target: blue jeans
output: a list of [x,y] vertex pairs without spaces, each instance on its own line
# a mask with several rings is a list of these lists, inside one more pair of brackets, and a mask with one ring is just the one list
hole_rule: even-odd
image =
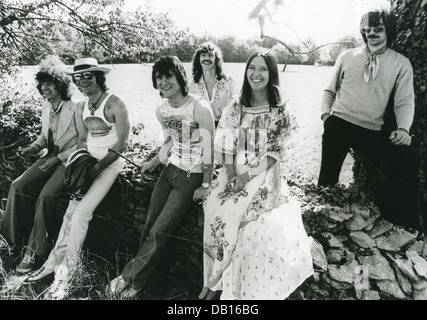
[[192,198],[195,190],[201,186],[203,178],[203,173],[192,173],[187,177],[187,172],[169,163],[163,170],[155,186],[151,197],[146,220],[141,236],[140,243],[140,247],[136,255],[123,269],[122,276],[125,281],[137,289],[142,288],[156,267],[162,252],[173,234],[180,224],[184,216],[188,214],[193,204]]
[[62,224],[59,233],[58,238],[44,265],[47,270],[56,271],[60,265],[66,265],[70,278],[75,272],[79,262],[81,249],[86,238],[90,222],[97,207],[107,194],[123,167],[124,161],[119,158],[105,168],[96,178],[92,183],[90,187],[82,199],[78,201],[74,199],[70,200],[66,211],[64,215]]

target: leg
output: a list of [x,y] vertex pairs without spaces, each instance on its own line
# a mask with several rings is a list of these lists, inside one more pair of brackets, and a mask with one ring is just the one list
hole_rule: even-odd
[[22,244],[27,237],[31,230],[33,223],[36,202],[41,190],[53,173],[55,169],[53,168],[44,172],[38,168],[39,166],[45,163],[46,159],[39,159],[22,174],[22,175],[12,182],[10,189],[0,232],[3,237],[15,244]]
[[163,250],[168,243],[172,235],[176,230],[183,218],[188,212],[192,205],[192,197],[195,190],[201,185],[202,179],[202,174],[193,174],[189,177],[186,176],[186,172],[170,165],[175,172],[172,178],[172,184],[173,188],[168,197],[167,201],[149,232],[147,237],[140,247],[136,257],[129,262],[125,267],[122,274],[123,279],[137,289],[143,287],[155,268]]
[[323,186],[332,185],[338,183],[342,165],[349,150],[350,145],[349,138],[349,131],[351,128],[351,124],[335,116],[330,116],[326,121],[324,125],[324,132],[322,138],[322,152],[321,167],[318,181],[318,185]]
[[418,175],[419,165],[420,161],[416,151],[409,146],[397,146],[391,143],[386,135],[381,132],[376,132],[375,134],[371,134],[364,139],[365,143],[360,146],[360,151],[375,159],[386,162],[390,165],[390,170],[387,174],[381,199],[379,199],[379,208],[384,217],[392,222],[399,224],[405,227],[410,227],[420,229],[421,225],[419,214],[417,191]]
[[67,208],[69,197],[64,182],[64,175],[65,167],[61,164],[56,169],[41,191],[36,204],[35,209],[34,225],[28,241],[27,253],[31,255],[42,256],[47,256],[51,249],[51,245],[50,241],[56,240],[61,225],[61,221]]
[[140,239],[140,247],[147,237],[150,230],[166,203],[169,195],[172,189],[172,182],[171,167],[165,167],[160,175],[151,195],[149,206],[147,214],[147,218],[144,224]]
[[70,201],[58,238],[54,248],[51,252],[45,264],[51,268],[55,268],[62,264],[67,266],[71,275],[73,274],[77,265],[81,248],[85,240],[90,221],[96,208],[111,188],[120,171],[117,166],[112,164],[103,171],[94,181],[82,200],[78,202],[73,200]]

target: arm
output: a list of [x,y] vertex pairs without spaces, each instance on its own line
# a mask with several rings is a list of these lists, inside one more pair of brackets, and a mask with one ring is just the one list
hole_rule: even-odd
[[[200,99],[196,104],[194,111],[194,117],[199,126],[199,132],[202,137],[203,153],[203,162],[202,166],[203,176],[203,183],[211,185],[213,173],[214,153],[213,144],[215,132],[214,125],[214,119],[212,110],[208,104],[205,100]],[[201,186],[194,191],[193,200],[201,200],[207,188]]]
[[44,148],[47,146],[47,138],[44,133],[45,126],[49,124],[47,120],[49,117],[49,109],[46,104],[46,102],[44,102],[42,106],[42,129],[40,134],[35,141],[31,143],[28,147],[24,148],[19,147],[17,151],[17,155],[20,156],[27,157],[35,154],[39,152]]
[[325,121],[329,116],[331,112],[331,109],[335,101],[336,96],[341,84],[342,74],[343,52],[337,59],[334,68],[332,76],[328,85],[324,90],[321,102],[321,121]]
[[269,169],[276,163],[276,159],[273,158],[273,157],[267,156],[259,163],[260,164],[256,167],[250,168],[249,170],[241,174],[236,176],[235,180],[228,183],[231,183],[231,189],[233,192],[237,192],[243,189],[248,182],[254,177],[264,172]]
[[[109,111],[113,118],[116,125],[118,140],[111,148],[119,153],[123,153],[127,148],[130,130],[130,123],[127,108],[125,104],[122,100],[115,96],[114,96],[112,101],[106,102],[110,104]],[[90,174],[95,177],[101,173],[103,169],[107,167],[113,162],[118,159],[119,155],[113,152],[109,152],[105,157],[98,161],[94,168],[91,170]]]
[[75,135],[69,140],[71,141],[67,143],[67,148],[64,147],[61,152],[57,155],[58,159],[63,163],[67,161],[69,155],[77,149],[78,134],[77,127],[77,109],[78,103],[73,103],[72,105],[73,113],[68,126],[67,129],[68,132],[75,132]]
[[158,120],[161,125],[164,136],[164,143],[160,149],[159,153],[150,160],[148,161],[144,159],[138,163],[139,169],[134,173],[133,178],[135,180],[139,174],[140,176],[139,181],[142,182],[145,171],[153,172],[157,166],[161,163],[167,163],[168,157],[169,152],[172,146],[169,134],[167,133],[169,132],[166,126],[160,113],[159,108],[156,108],[156,115]]

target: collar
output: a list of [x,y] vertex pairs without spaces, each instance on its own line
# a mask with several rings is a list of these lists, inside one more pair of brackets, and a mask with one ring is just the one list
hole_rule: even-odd
[[51,105],[52,112],[56,114],[57,113],[59,113],[64,103],[61,99],[61,102],[56,110],[54,108],[52,102]]

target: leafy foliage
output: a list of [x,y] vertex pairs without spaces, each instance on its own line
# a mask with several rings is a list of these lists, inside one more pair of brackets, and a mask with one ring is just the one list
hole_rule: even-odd
[[[160,48],[167,47],[175,38],[173,34],[174,30],[172,21],[164,14],[154,14],[146,1],[143,6],[132,12],[126,11],[124,7],[124,1],[104,0],[55,0],[33,1],[23,4],[19,1],[13,0],[5,0],[0,4],[0,43],[5,50],[2,54],[0,62],[3,66],[19,63],[37,63],[46,52],[68,56],[73,59],[83,56],[93,56],[102,62],[118,59],[129,61],[149,60]],[[20,57],[19,62],[15,57]]]

